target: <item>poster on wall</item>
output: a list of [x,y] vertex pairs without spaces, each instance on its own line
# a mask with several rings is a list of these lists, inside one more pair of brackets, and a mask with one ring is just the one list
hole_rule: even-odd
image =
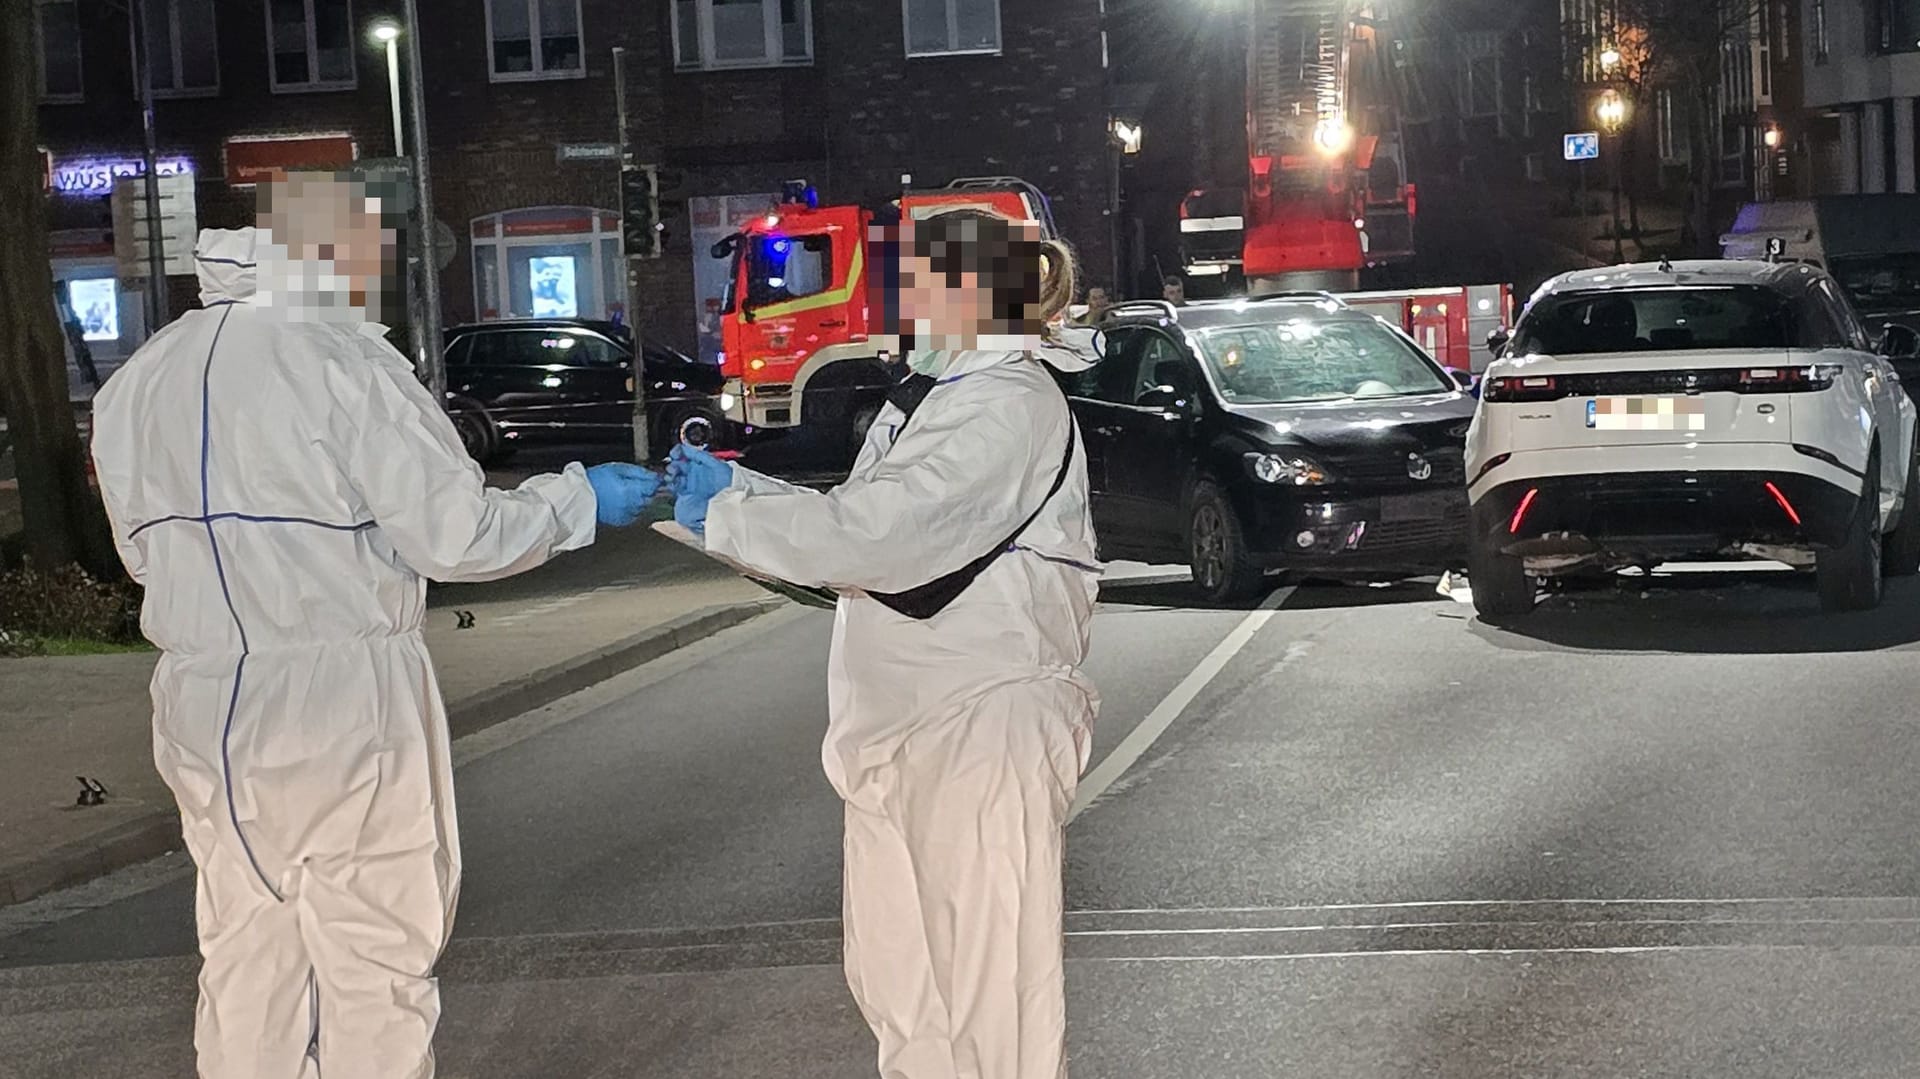
[[571,256],[533,258],[529,260],[529,275],[532,293],[532,313],[534,318],[576,318],[579,310],[576,275],[576,259]]
[[83,340],[90,342],[118,341],[120,337],[118,304],[119,298],[119,284],[116,278],[73,279],[68,284],[68,299],[75,316],[81,324]]
[[731,267],[731,260],[712,258],[710,250],[715,243],[744,227],[752,218],[762,215],[779,202],[779,194],[757,194],[696,197],[688,200],[694,263],[695,313],[698,330],[699,358],[708,363],[718,363],[722,346],[720,324]]

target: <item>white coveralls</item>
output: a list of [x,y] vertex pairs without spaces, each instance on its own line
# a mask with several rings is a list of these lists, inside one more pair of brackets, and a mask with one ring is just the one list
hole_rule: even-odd
[[[924,622],[897,614],[862,591],[902,592],[958,569],[1002,543],[1042,504],[1063,462],[1072,417],[1043,365],[1019,351],[960,352],[904,429],[902,412],[890,404],[879,415],[847,483],[823,495],[743,470],[708,506],[705,543],[713,553],[793,582],[840,589],[830,664],[825,770],[845,804],[844,945],[849,988],[879,1041],[879,1071],[887,1079],[1055,1079],[1066,1074],[1063,968],[1063,835],[1067,811],[1086,760],[1098,697],[1081,672],[1098,583],[1084,455],[1076,444],[1067,480],[1021,537],[945,610]],[[1048,351],[1062,367],[1079,358]]]
[[422,634],[426,580],[486,580],[522,571],[594,540],[597,501],[580,467],[531,480],[514,492],[487,490],[447,418],[401,356],[343,298],[328,266],[289,263],[264,232],[203,232],[198,257],[203,304],[154,336],[96,398],[93,458],[120,552],[131,575],[146,586],[142,630],[163,652],[152,681],[156,765],[175,795],[198,876],[196,914],[203,960],[195,1037],[202,1079],[291,1079],[322,1074],[359,1079],[423,1079],[434,1072],[430,1044],[440,1010],[432,968],[450,931],[460,875],[446,717]]

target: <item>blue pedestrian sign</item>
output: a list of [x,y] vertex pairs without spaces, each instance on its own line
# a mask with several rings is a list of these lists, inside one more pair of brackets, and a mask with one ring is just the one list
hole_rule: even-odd
[[1596,160],[1600,155],[1600,135],[1596,132],[1566,133],[1563,138],[1563,156],[1566,161]]

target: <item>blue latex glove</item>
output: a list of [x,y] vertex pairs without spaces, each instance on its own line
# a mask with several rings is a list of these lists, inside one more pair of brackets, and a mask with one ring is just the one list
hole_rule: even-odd
[[675,519],[680,525],[697,534],[703,534],[708,505],[712,498],[732,485],[734,477],[732,466],[704,450],[683,443],[675,446],[670,455],[667,477],[676,496]]
[[657,474],[637,464],[614,462],[594,466],[586,470],[586,477],[596,495],[598,520],[601,525],[612,527],[625,527],[635,522],[662,485],[662,478]]

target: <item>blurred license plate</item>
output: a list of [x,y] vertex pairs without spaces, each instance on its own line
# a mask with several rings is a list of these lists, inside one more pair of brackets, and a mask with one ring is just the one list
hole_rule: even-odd
[[1437,520],[1447,516],[1452,505],[1460,500],[1458,495],[1440,492],[1429,492],[1420,494],[1382,497],[1381,502],[1381,519],[1383,523]]
[[1600,430],[1635,431],[1662,430],[1705,431],[1704,401],[1697,398],[1653,397],[1601,397],[1587,401],[1586,424],[1588,428]]

